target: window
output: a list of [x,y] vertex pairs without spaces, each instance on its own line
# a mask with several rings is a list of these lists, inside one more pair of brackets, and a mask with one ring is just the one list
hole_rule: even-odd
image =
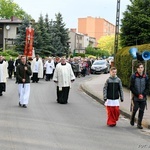
[[20,32],[18,27],[16,27],[16,34],[17,36]]

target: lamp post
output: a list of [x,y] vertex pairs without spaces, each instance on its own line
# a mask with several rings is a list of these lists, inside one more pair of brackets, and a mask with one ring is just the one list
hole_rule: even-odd
[[119,24],[120,10],[120,0],[117,0],[117,4],[116,17],[116,23],[115,32],[115,36],[114,49],[114,56],[115,56],[118,50],[118,45],[119,31]]

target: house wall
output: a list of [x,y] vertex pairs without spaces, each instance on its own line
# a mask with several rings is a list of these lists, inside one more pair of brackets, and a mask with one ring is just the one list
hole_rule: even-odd
[[71,53],[74,53],[74,49],[76,53],[85,53],[85,49],[89,44],[93,47],[97,46],[96,45],[96,39],[94,37],[90,37],[86,35],[79,33],[77,33],[71,30],[70,32],[69,30],[69,36],[70,40],[69,41]]
[[9,23],[10,29],[6,29],[6,27],[8,24],[4,24],[3,33],[3,50],[7,49],[6,48],[6,45],[11,46],[12,46],[14,41],[12,41],[12,39],[16,39],[17,37],[17,27],[20,25],[16,24],[10,24]]
[[84,37],[84,42],[83,47],[85,48],[89,46],[89,36],[84,35],[83,39]]
[[69,31],[69,39],[70,37],[69,41],[70,45],[70,49],[71,53],[73,53],[75,48],[76,48],[76,33],[72,31]]
[[8,31],[6,28],[7,25],[4,25],[4,38],[11,38],[15,39],[17,36],[17,29],[18,25],[10,25],[9,24],[10,28]]

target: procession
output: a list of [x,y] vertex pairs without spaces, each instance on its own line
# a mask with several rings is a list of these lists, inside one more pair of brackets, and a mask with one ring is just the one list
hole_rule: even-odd
[[[11,56],[9,61],[6,61],[4,57],[2,55],[0,58],[1,66],[0,70],[1,84],[1,91],[0,95],[1,97],[6,90],[7,93],[6,89],[7,81],[5,80],[10,80],[15,78],[15,83],[20,85],[19,86],[19,106],[22,106],[26,108],[29,100],[30,90],[30,82],[33,83],[37,83],[41,80],[49,81],[54,80],[55,83],[58,84],[57,94],[61,92],[58,92],[61,91],[65,94],[65,91],[63,92],[62,87],[70,87],[72,82],[76,79],[75,78],[85,77],[86,75],[90,75],[90,71],[91,65],[93,60],[87,59],[89,58],[84,58],[78,57],[67,59],[64,57],[49,57],[44,59],[37,55],[33,59],[29,57],[29,58],[24,55],[19,55],[14,61]],[[68,98],[63,102],[63,100],[62,99],[62,103],[66,103]],[[65,67],[64,67],[67,63],[66,71],[64,71]],[[61,66],[57,64],[61,64],[63,69],[61,70]],[[67,95],[69,94],[69,88],[68,90]],[[62,93],[61,95],[58,97],[62,97]],[[57,65],[60,66],[60,67],[56,67]],[[59,84],[58,82],[60,79]]]

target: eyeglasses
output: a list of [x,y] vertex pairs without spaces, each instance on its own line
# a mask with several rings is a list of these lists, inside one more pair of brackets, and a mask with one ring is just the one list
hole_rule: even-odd
[[145,68],[143,67],[137,67],[140,68]]

